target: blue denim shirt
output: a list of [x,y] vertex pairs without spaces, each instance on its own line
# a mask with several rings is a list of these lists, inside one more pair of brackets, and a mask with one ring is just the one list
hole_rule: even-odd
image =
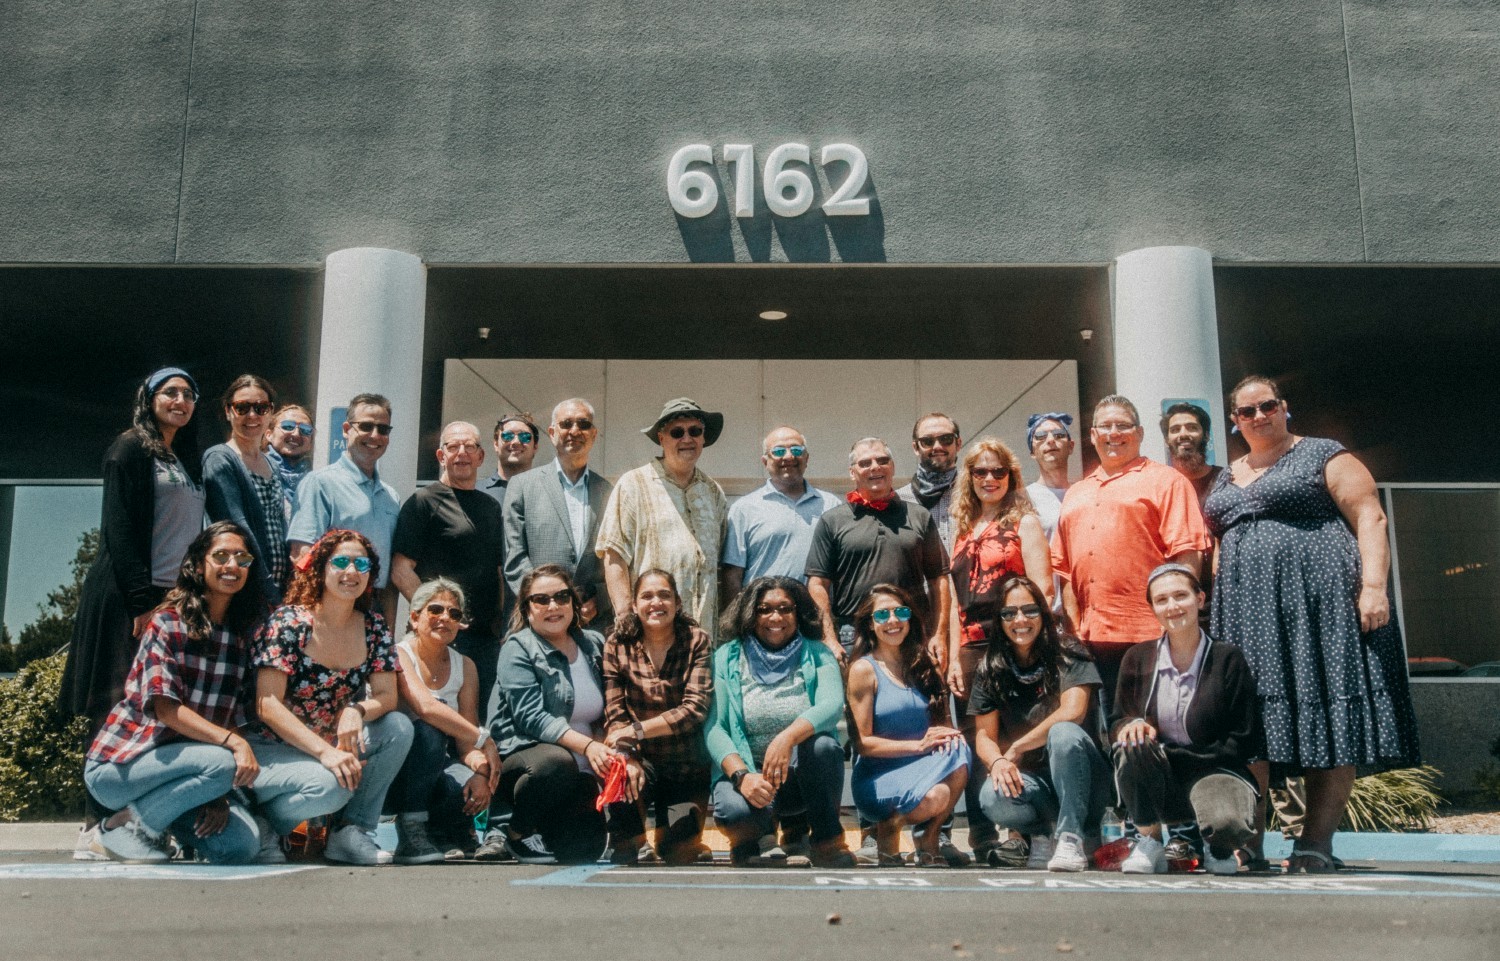
[[[491,703],[490,728],[499,753],[504,757],[539,743],[558,743],[567,731],[574,704],[574,692],[566,656],[527,627],[513,634],[505,641],[499,654],[496,691]],[[602,671],[603,636],[595,632],[574,627],[570,632],[602,693],[604,689]]]

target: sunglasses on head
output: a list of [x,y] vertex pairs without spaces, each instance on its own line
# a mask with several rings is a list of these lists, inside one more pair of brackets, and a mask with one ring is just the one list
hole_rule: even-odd
[[893,617],[899,622],[907,622],[911,619],[912,611],[908,606],[898,606],[898,607],[875,610],[872,614],[872,620],[877,624],[885,624]]
[[531,605],[538,607],[545,607],[555,604],[559,606],[570,606],[573,601],[573,592],[565,589],[550,594],[538,593],[528,595],[526,599]]
[[1281,401],[1277,399],[1270,399],[1254,405],[1243,405],[1234,407],[1231,412],[1237,419],[1252,419],[1257,413],[1269,415],[1279,408]]
[[238,567],[243,569],[251,566],[254,560],[253,555],[246,551],[231,551],[223,549],[218,549],[209,553],[209,557],[216,565],[225,566],[232,562]]
[[172,400],[176,400],[180,399],[189,402],[195,402],[198,396],[196,392],[190,388],[184,388],[173,386],[161,388],[157,393]]
[[382,437],[389,436],[392,430],[392,425],[387,423],[380,423],[372,421],[363,421],[350,424],[358,433],[365,434],[375,433]]
[[290,433],[295,432],[305,437],[310,437],[313,433],[314,429],[312,425],[290,420],[282,420],[277,425],[283,432]]
[[265,402],[256,402],[241,401],[232,403],[228,406],[239,416],[247,416],[252,414],[262,416],[272,411],[272,404]]
[[1010,472],[1010,468],[993,468],[971,467],[968,472],[972,478],[980,480],[987,478],[991,478],[995,480],[1000,480],[1008,478]]
[[929,449],[935,446],[939,445],[947,447],[952,445],[957,442],[959,436],[955,433],[949,432],[947,433],[918,437],[917,444],[924,449]]
[[789,455],[794,458],[801,458],[806,452],[806,447],[801,445],[779,445],[769,449],[767,453],[772,457],[778,459],[783,458]]
[[499,436],[502,441],[508,443],[518,441],[523,445],[532,443],[534,436],[530,431],[507,431],[501,431]]
[[368,574],[371,568],[371,559],[363,556],[340,555],[330,557],[329,564],[336,569],[342,571],[347,570],[352,564],[358,574]]
[[557,427],[562,430],[571,430],[588,431],[594,428],[593,422],[587,418],[566,418],[557,422]]
[[432,616],[440,616],[445,615],[450,619],[456,622],[462,623],[464,621],[463,612],[461,608],[440,604],[442,603],[433,602],[426,605],[425,609],[428,614]]
[[1023,617],[1029,619],[1039,617],[1041,613],[1041,607],[1035,603],[1018,606],[1007,606],[999,609],[999,618],[1003,621],[1008,621]]
[[685,435],[695,438],[702,437],[706,431],[702,425],[695,424],[690,426],[676,426],[669,429],[666,433],[674,439],[682,439]]

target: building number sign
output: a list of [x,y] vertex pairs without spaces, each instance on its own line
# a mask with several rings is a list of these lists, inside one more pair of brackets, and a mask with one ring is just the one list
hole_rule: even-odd
[[[815,199],[814,183],[807,173],[791,164],[810,165],[812,152],[805,143],[785,143],[774,148],[766,155],[761,176],[765,201],[772,214],[783,217],[797,217],[809,211]],[[719,204],[719,190],[713,174],[700,168],[692,169],[691,164],[715,162],[711,145],[693,144],[680,148],[669,161],[667,177],[668,196],[674,211],[685,218],[700,218],[711,213]],[[840,143],[824,145],[818,162],[824,167],[839,161],[848,165],[848,174],[820,208],[826,216],[860,216],[870,214],[870,198],[858,196],[867,181],[868,165],[863,152],[852,144]],[[753,218],[756,176],[754,147],[748,144],[723,144],[722,159],[734,167],[731,205],[736,218]]]

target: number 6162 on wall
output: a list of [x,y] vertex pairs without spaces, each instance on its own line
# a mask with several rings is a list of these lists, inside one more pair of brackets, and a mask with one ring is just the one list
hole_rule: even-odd
[[[761,188],[771,213],[787,218],[805,214],[813,204],[815,192],[812,180],[803,170],[787,165],[792,163],[811,164],[811,151],[805,143],[786,143],[773,148],[765,159]],[[716,179],[706,170],[688,168],[693,163],[713,163],[713,149],[707,144],[690,144],[679,149],[670,159],[667,178],[668,196],[674,211],[685,218],[699,218],[709,214],[718,206],[719,194]],[[858,196],[868,177],[868,164],[861,149],[846,143],[824,145],[819,160],[823,167],[839,161],[849,165],[848,175],[821,207],[826,216],[859,216],[869,214],[870,198]],[[754,146],[747,144],[724,144],[722,150],[723,159],[734,166],[733,211],[736,218],[754,217],[755,175]]]

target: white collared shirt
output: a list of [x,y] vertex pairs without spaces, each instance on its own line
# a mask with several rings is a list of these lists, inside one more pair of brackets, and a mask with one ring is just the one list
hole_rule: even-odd
[[584,556],[594,546],[586,541],[590,520],[588,488],[589,471],[587,467],[581,472],[576,482],[570,482],[559,461],[554,461],[567,508],[571,534],[579,556]]
[[1186,728],[1186,716],[1196,690],[1208,646],[1206,638],[1200,629],[1198,645],[1190,666],[1186,671],[1178,671],[1172,661],[1169,642],[1164,636],[1159,643],[1157,660],[1156,709],[1158,736],[1160,742],[1186,746],[1192,742]]

